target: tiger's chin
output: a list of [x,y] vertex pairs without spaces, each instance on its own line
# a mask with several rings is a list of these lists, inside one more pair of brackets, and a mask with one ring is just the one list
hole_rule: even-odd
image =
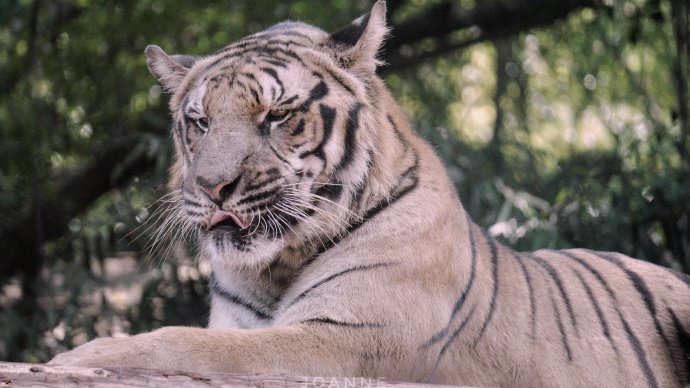
[[210,259],[211,264],[214,269],[225,267],[235,268],[240,267],[258,267],[266,265],[274,261],[280,254],[284,244],[278,239],[272,239],[263,235],[251,235],[244,230],[237,228],[215,228],[210,231],[202,231],[200,234],[200,246],[202,255]]

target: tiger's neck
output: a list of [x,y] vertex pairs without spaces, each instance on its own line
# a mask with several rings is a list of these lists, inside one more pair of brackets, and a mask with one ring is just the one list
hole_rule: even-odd
[[352,153],[347,157],[353,160],[346,169],[337,169],[330,174],[321,178],[321,183],[317,183],[316,193],[325,200],[319,202],[320,209],[314,213],[310,222],[319,226],[308,230],[309,222],[302,230],[307,233],[295,233],[287,242],[279,257],[280,261],[298,270],[308,264],[318,256],[336,246],[342,239],[347,238],[375,215],[386,208],[398,198],[405,195],[417,185],[420,157],[411,142],[420,141],[381,80],[377,78],[371,86],[371,104],[357,104],[349,111],[346,131],[353,131],[356,143],[344,152]]

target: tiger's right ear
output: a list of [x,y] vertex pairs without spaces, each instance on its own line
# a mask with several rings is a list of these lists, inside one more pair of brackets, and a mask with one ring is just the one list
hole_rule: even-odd
[[376,67],[382,63],[377,57],[380,49],[389,31],[386,25],[386,4],[384,0],[379,0],[374,5],[370,13],[355,20],[349,25],[329,35],[329,40],[336,50],[336,59],[341,66],[361,75],[366,79],[375,73]]
[[147,57],[147,64],[150,71],[157,79],[160,84],[168,91],[174,92],[182,82],[188,71],[199,58],[194,56],[178,55],[169,56],[159,47],[155,45],[150,45],[145,48],[145,53]]

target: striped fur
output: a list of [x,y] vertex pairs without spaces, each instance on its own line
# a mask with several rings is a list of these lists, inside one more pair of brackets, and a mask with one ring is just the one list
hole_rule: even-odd
[[[266,372],[299,375],[384,377],[389,379],[484,386],[627,386],[670,387],[687,385],[690,367],[690,279],[684,275],[618,254],[582,250],[515,252],[494,240],[469,219],[432,148],[417,136],[376,73],[376,54],[386,34],[384,2],[379,1],[368,15],[332,35],[302,23],[284,22],[203,58],[171,57],[155,46],[147,49],[149,68],[172,94],[171,107],[178,160],[172,170],[170,186],[179,196],[185,219],[198,230],[202,254],[212,262],[210,329],[171,327],[125,339],[101,339],[57,357],[52,363],[163,368],[193,371]],[[219,213],[230,217],[216,226],[214,220]]]

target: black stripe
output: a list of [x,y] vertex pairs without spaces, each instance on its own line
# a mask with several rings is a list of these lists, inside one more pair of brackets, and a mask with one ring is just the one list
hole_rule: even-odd
[[258,307],[238,296],[231,293],[227,290],[221,287],[215,276],[211,273],[208,278],[209,286],[211,293],[218,296],[222,297],[226,300],[233,303],[241,306],[255,314],[257,318],[264,320],[271,320],[273,316],[263,311]]
[[337,83],[349,93],[354,96],[355,94],[352,88],[338,75],[333,72],[330,68],[324,66],[323,70],[325,70],[328,75],[334,79]]
[[288,105],[290,104],[299,98],[298,94],[293,96],[279,103],[279,106]]
[[249,207],[243,211],[244,214],[248,214],[252,212],[257,212],[260,214],[264,211],[268,210],[270,205],[272,205],[274,202],[273,198],[269,198],[264,200],[255,202]]
[[261,86],[256,77],[253,73],[243,72],[241,73],[239,73],[238,76],[243,76],[257,84],[257,85],[261,87]]
[[531,339],[534,340],[536,336],[536,303],[532,281],[531,277],[522,258],[514,252],[513,256],[519,264],[522,270],[523,275],[528,289],[530,302],[531,333],[530,334]]
[[196,211],[190,209],[186,209],[187,214],[190,215],[200,217],[204,217],[204,218],[208,216],[209,215],[204,212]]
[[275,25],[264,31],[256,34],[252,35],[252,37],[262,37],[266,36],[270,37],[287,36],[295,36],[307,40],[312,43],[314,43],[312,39],[306,35],[291,29],[293,26],[289,25],[289,23],[280,23],[282,24]]
[[343,146],[343,154],[340,161],[335,168],[337,170],[344,170],[350,165],[356,152],[356,132],[359,127],[359,113],[363,106],[361,103],[355,103],[353,107],[349,111],[345,130],[345,134]]
[[180,111],[183,117],[182,121],[177,121],[175,131],[177,135],[184,150],[185,159],[189,162],[191,161],[190,155],[192,152],[190,145],[190,140],[187,134],[187,128],[189,124],[190,119],[186,113],[188,107],[189,101],[189,93],[183,99],[180,107]]
[[261,36],[264,40],[267,36],[269,38],[261,42],[261,47],[257,48],[260,53],[265,46],[285,46],[286,48],[290,48],[290,46],[298,47],[303,48],[307,48],[307,46],[301,42],[295,40],[289,39],[281,39],[280,34],[276,35],[271,35],[265,34]]
[[357,185],[355,191],[354,191],[350,200],[350,204],[349,208],[354,211],[357,211],[359,208],[365,192],[368,186],[368,181],[367,181],[369,173],[367,173],[362,182]]
[[590,251],[586,251],[611,263],[612,263],[621,269],[627,276],[641,297],[644,302],[649,314],[653,321],[657,333],[663,340],[669,353],[669,358],[673,358],[670,352],[670,342],[663,331],[661,324],[658,319],[656,306],[654,300],[653,295],[644,281],[637,273],[627,267],[623,261],[609,253]]
[[368,181],[374,162],[375,157],[373,152],[370,148],[366,152],[367,157],[366,162],[367,169],[366,170],[363,177],[360,182],[356,184],[356,188],[352,195],[350,199],[350,205],[349,207],[352,211],[357,212],[361,209],[361,202],[368,186]]
[[388,198],[383,199],[373,207],[367,210],[367,212],[356,222],[352,223],[350,227],[346,230],[346,235],[352,233],[369,220],[398,201],[407,194],[415,189],[418,183],[418,179],[415,173],[416,171],[416,164],[415,169],[410,171],[409,174],[413,174],[412,176],[413,182],[409,185],[401,189],[398,187],[394,188],[394,192],[391,193]]
[[[293,35],[298,36],[294,34],[279,33],[271,36],[265,43],[269,45],[280,44],[287,46],[291,46],[302,47],[306,48],[307,47],[303,42],[299,42],[295,40],[291,39],[285,39],[283,35]],[[265,36],[269,36],[267,33]],[[301,36],[304,37],[304,35]]]
[[491,254],[492,272],[493,287],[489,311],[480,329],[480,333],[474,342],[473,347],[477,345],[491,321],[495,311],[495,307],[498,295],[499,282],[498,267],[498,254],[495,242],[491,236],[484,230],[482,230],[484,237],[489,245]]
[[557,326],[559,330],[561,337],[563,347],[566,353],[567,359],[572,362],[572,355],[567,336],[566,331],[565,332],[559,309],[553,296],[550,292],[549,295],[556,319]]
[[439,353],[439,358],[446,352],[450,345],[457,337],[460,332],[465,328],[467,324],[473,316],[477,306],[473,305],[469,310],[468,314],[455,331],[453,331],[446,342],[441,349]]
[[292,136],[296,136],[302,133],[303,133],[305,126],[305,120],[303,119],[301,119],[295,128],[291,133],[290,135]]
[[343,190],[343,184],[336,180],[337,181],[332,181],[322,185],[318,187],[319,188],[313,193],[319,197],[323,197],[335,202],[339,199],[342,194]]
[[575,316],[572,307],[570,299],[567,294],[564,287],[560,277],[556,269],[543,259],[533,254],[528,254],[527,257],[533,260],[538,264],[545,269],[556,285],[562,298],[564,302],[572,324],[576,331],[579,337],[579,332]]
[[319,83],[310,91],[309,96],[309,100],[319,100],[323,98],[329,93],[329,89],[326,83],[322,78]]
[[[453,331],[453,332],[448,339],[444,344],[440,350],[435,363],[425,381],[430,382],[433,377],[442,358],[445,353],[450,346],[467,325],[473,316],[477,306],[475,305],[470,308],[467,316],[465,318],[460,324],[457,329]],[[423,345],[428,347],[428,344]]]
[[282,161],[286,165],[291,167],[291,165],[286,158],[281,155],[273,146],[269,144],[269,146],[272,151],[276,156],[278,159]]
[[264,90],[263,86],[256,78],[253,74],[249,73],[247,73],[249,79],[258,87],[258,91],[260,95],[263,95],[264,94]]
[[579,264],[589,271],[592,275],[596,277],[597,279],[607,291],[610,297],[614,300],[616,300],[615,294],[602,274],[590,264],[581,258],[570,251],[566,250],[561,250],[557,251],[552,251],[552,252],[566,256],[574,260]]
[[309,96],[305,102],[303,102],[297,110],[302,112],[306,112],[311,106],[314,102],[320,100],[326,96],[329,92],[327,84],[321,79],[317,85],[309,92]]
[[288,308],[296,303],[305,297],[309,293],[321,286],[342,276],[350,273],[388,267],[398,263],[390,262],[383,263],[378,263],[374,264],[355,267],[346,269],[331,275],[317,282],[305,290],[289,303],[285,306]]
[[187,93],[183,99],[180,105],[180,110],[182,113],[186,113],[187,106],[189,103],[189,93]]
[[389,113],[387,116],[388,120],[393,129],[395,137],[402,146],[404,151],[405,151],[406,153],[410,146],[406,140],[404,138],[400,130],[395,122],[393,118]]
[[197,207],[202,207],[204,206],[200,203],[194,200],[186,198],[183,198],[183,202],[185,205]]
[[690,288],[690,276],[687,275],[676,271],[670,268],[668,268],[664,267],[664,269],[670,273],[683,283]]
[[257,105],[261,105],[261,103],[259,95],[257,92],[257,91],[250,87],[249,89]]
[[269,177],[265,180],[261,182],[253,184],[249,184],[245,189],[247,192],[260,189],[271,183],[275,182],[275,181],[280,179],[283,177],[280,175],[275,175]]
[[326,317],[322,317],[320,318],[315,318],[306,320],[300,323],[311,324],[309,323],[326,324],[351,328],[380,328],[385,326],[379,323],[355,323],[339,321]]
[[290,146],[289,149],[289,151],[293,153],[297,151],[297,150],[309,142],[301,142]]
[[307,266],[314,262],[321,254],[337,245],[343,239],[355,231],[379,213],[394,204],[416,188],[418,183],[418,178],[416,174],[418,163],[418,156],[414,165],[408,169],[405,173],[412,181],[409,185],[402,187],[398,186],[393,188],[387,197],[378,202],[377,204],[367,210],[362,217],[350,224],[346,231],[340,235],[334,237],[325,242],[321,248],[310,258],[302,266]]
[[270,198],[276,194],[277,190],[276,188],[272,188],[274,189],[263,191],[264,192],[255,193],[248,195],[237,201],[237,205],[241,205],[267,199]]
[[326,158],[325,153],[323,149],[330,137],[332,132],[333,126],[336,116],[336,111],[335,109],[323,104],[319,106],[321,116],[323,123],[323,130],[322,139],[318,146],[313,150],[302,153],[299,157],[303,159],[310,155],[315,155],[326,163]]
[[[209,79],[207,81],[208,85],[209,83],[213,89],[217,89],[219,85],[220,85],[222,81],[227,80],[228,85],[232,85],[234,80],[234,76],[232,79],[228,74],[221,73],[213,76]],[[239,83],[242,85],[240,86],[246,87],[243,83]]]
[[677,344],[680,349],[680,359],[684,360],[685,375],[685,385],[690,381],[690,334],[685,330],[681,321],[674,312],[671,308],[667,308],[668,313],[672,320],[677,339]]
[[447,323],[445,327],[436,333],[427,341],[426,346],[430,346],[445,337],[447,334],[451,324],[457,314],[462,308],[466,300],[467,296],[473,285],[476,272],[476,264],[477,260],[476,255],[476,248],[474,238],[472,232],[472,222],[468,213],[466,213],[466,218],[468,229],[468,234],[471,251],[471,266],[469,279],[464,289],[456,301],[454,305]]
[[265,58],[262,60],[274,66],[276,66],[282,68],[287,68],[288,66],[286,61],[278,60],[280,59],[270,58]]
[[267,67],[261,67],[260,70],[265,73],[272,77],[277,85],[280,87],[280,93],[278,97],[273,99],[276,100],[280,100],[282,97],[284,93],[284,85],[280,79],[279,78],[277,73],[274,69]]
[[[275,167],[272,167],[268,169],[263,173],[271,177],[281,176],[280,175],[280,171],[279,169]],[[258,177],[261,173],[258,173],[257,176]]]
[[656,308],[653,296],[643,279],[635,272],[629,269],[622,260],[608,253],[591,251],[587,250],[587,252],[603,259],[619,267],[627,276],[640,295],[653,319],[657,322],[656,315]]
[[416,153],[415,155],[415,159],[413,165],[412,165],[401,174],[397,177],[397,182],[400,186],[401,185],[405,179],[409,179],[411,178],[415,180],[418,178],[416,176],[419,165],[419,157]]
[[614,302],[614,307],[627,335],[628,340],[633,348],[640,365],[650,386],[657,388],[658,384],[651,368],[648,362],[646,354],[639,340],[636,336],[623,316],[618,306],[618,302],[614,292],[600,272],[574,253],[570,251],[557,251],[574,260],[590,272],[600,283],[604,287],[611,298]]
[[250,52],[254,54],[259,58],[264,59],[280,59],[289,62],[290,59],[293,59],[298,62],[304,66],[308,66],[302,59],[295,51],[288,48],[285,49],[273,46],[274,47],[261,47],[253,50],[249,50],[245,51],[248,53]]
[[213,236],[214,243],[217,249],[221,251],[225,249],[225,237],[223,234],[219,233],[214,233]]
[[237,42],[237,43],[229,45],[217,51],[216,54],[225,53],[223,52],[228,52],[234,49],[238,50],[246,48],[251,45],[255,45],[259,42],[251,36],[250,37],[246,37]]
[[623,317],[621,312],[617,309],[618,313],[627,335],[645,375],[646,378],[650,386],[654,388],[658,388],[658,384],[651,367],[647,359],[646,354],[639,340],[635,335],[627,322]]
[[[223,53],[224,54],[208,65],[205,70],[208,72],[221,63],[236,58],[240,58],[248,53],[258,54],[264,54],[268,58],[276,58],[279,54],[293,59],[306,66],[306,64],[299,55],[292,50],[280,47],[258,46],[251,46],[257,42],[247,41],[228,46],[217,53]],[[280,42],[275,42],[276,45],[281,45]]]
[[580,272],[572,267],[572,271],[573,271],[585,290],[599,320],[604,335],[607,339],[616,353],[618,355],[618,350],[611,336],[610,328],[609,328],[607,320],[605,318],[603,311],[599,305],[595,296],[592,290]]
[[[238,86],[242,91],[246,91],[247,90],[251,88],[246,84],[240,80],[237,80],[234,84]],[[229,87],[233,85],[229,83]],[[223,77],[226,78],[228,77]],[[215,76],[214,78],[216,78]]]

